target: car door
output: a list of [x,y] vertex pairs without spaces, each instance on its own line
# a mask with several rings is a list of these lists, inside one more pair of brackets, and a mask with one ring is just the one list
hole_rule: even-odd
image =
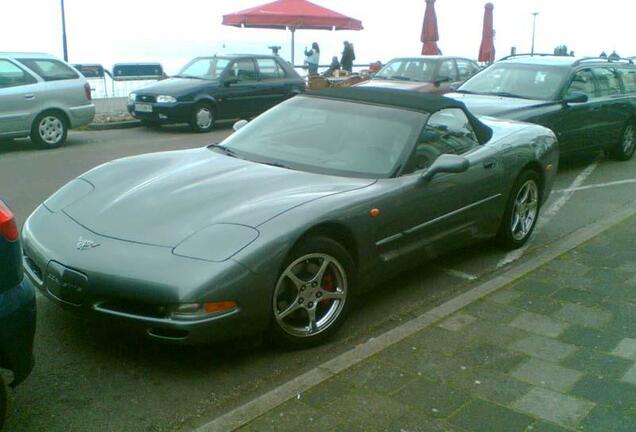
[[[398,180],[401,184],[393,202],[395,209],[394,217],[381,233],[377,243],[379,253],[385,260],[404,256],[407,260],[433,257],[478,238],[487,237],[495,233],[498,226],[498,219],[504,199],[500,192],[504,168],[498,159],[495,148],[479,144],[464,112],[459,109],[446,109],[432,114],[421,134],[401,176]],[[421,177],[441,154],[463,155],[471,165],[466,172],[455,174],[438,174],[426,183]]]
[[220,95],[219,110],[219,117],[224,119],[241,118],[248,118],[258,114],[259,104],[257,101],[258,97],[258,77],[255,63],[252,58],[240,58],[232,62],[225,71],[222,80],[227,82]]
[[33,75],[15,63],[7,59],[0,59],[0,136],[27,133],[31,127],[31,119],[36,111],[39,88],[41,85]]
[[451,86],[457,83],[458,79],[457,69],[456,64],[454,59],[447,59],[440,62],[437,73],[436,79],[448,78],[448,81],[441,82],[437,88],[432,92],[438,94],[443,94],[449,91]]
[[624,128],[631,119],[632,113],[629,101],[629,97],[625,93],[620,77],[619,73],[615,67],[593,67],[592,71],[596,79],[598,91],[598,98],[596,102],[595,110],[597,114],[595,118],[598,126],[598,145],[610,146],[620,142]]
[[259,77],[258,86],[259,99],[258,104],[258,109],[261,113],[290,97],[291,89],[285,77],[285,73],[275,59],[271,58],[257,58],[256,61],[258,68]]
[[587,68],[575,72],[565,87],[562,97],[566,97],[576,93],[582,93],[588,97],[588,101],[583,103],[573,103],[561,105],[556,112],[546,114],[544,119],[537,122],[549,128],[555,132],[559,141],[561,155],[587,149],[596,145],[600,137],[598,126],[598,119],[600,106],[594,76],[591,69]]

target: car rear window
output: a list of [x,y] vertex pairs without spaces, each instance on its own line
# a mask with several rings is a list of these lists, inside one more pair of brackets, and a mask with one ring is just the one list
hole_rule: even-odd
[[261,58],[257,60],[261,79],[271,79],[284,78],[285,74],[283,70],[277,62],[276,60],[267,58]]
[[606,68],[592,68],[593,72],[596,77],[597,82],[598,86],[599,96],[612,96],[617,95],[621,93],[621,89],[619,80],[618,75],[614,69]]
[[46,81],[53,81],[75,79],[79,77],[75,71],[60,61],[52,59],[16,59],[21,63],[30,69],[41,77]]

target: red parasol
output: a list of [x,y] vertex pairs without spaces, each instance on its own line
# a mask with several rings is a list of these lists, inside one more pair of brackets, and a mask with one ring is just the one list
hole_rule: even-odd
[[480,62],[492,63],[495,58],[494,36],[493,21],[493,11],[494,7],[492,3],[486,3],[485,8],[483,30],[482,40],[478,58]]
[[437,45],[439,39],[436,14],[434,6],[435,0],[426,0],[426,7],[421,37],[421,41],[423,44],[422,55],[438,55],[442,53]]
[[361,21],[320,6],[305,0],[278,0],[266,4],[223,16],[223,24],[237,27],[283,29],[290,29],[292,33],[292,65],[294,61],[294,33],[296,29],[341,30],[363,30]]

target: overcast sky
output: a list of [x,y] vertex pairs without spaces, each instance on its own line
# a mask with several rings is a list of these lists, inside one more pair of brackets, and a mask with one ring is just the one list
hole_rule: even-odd
[[[183,64],[195,56],[227,52],[269,52],[268,45],[281,45],[283,58],[290,57],[290,33],[285,31],[232,28],[221,25],[222,15],[263,3],[262,0],[66,0],[67,30],[70,62],[100,63],[109,68],[116,62],[160,61],[169,73],[174,73]],[[597,55],[602,51],[616,50],[623,56],[636,55],[636,28],[633,24],[636,3],[630,0],[494,0],[495,43],[498,57],[508,54],[512,45],[520,52],[530,51],[533,12],[538,12],[536,51],[552,52],[556,45],[565,44],[578,55]],[[354,42],[358,62],[365,63],[377,60],[385,62],[393,57],[419,54],[421,49],[419,40],[425,7],[425,0],[314,0],[318,4],[362,20],[365,29],[360,32],[302,31],[296,33],[297,48],[296,63],[302,62],[302,49],[316,40],[322,47],[321,64],[340,53],[343,39]],[[60,0],[0,0],[0,51],[40,51],[62,56]],[[439,46],[445,54],[478,57],[485,0],[437,0],[436,5],[440,36]]]

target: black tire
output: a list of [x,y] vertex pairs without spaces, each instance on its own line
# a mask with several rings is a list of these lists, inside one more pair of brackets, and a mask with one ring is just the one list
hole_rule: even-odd
[[627,161],[631,159],[636,149],[636,126],[632,123],[628,123],[625,127],[619,143],[618,142],[611,152],[611,156],[615,159],[621,161]]
[[45,111],[36,117],[32,125],[30,137],[33,142],[40,147],[46,149],[51,149],[60,147],[66,140],[68,132],[68,122],[65,115],[58,111]]
[[[539,217],[541,198],[541,192],[539,175],[536,171],[528,169],[522,172],[517,179],[508,198],[503,218],[501,222],[497,236],[497,241],[500,246],[508,250],[517,249],[523,246],[531,236],[536,226]],[[519,198],[523,188],[530,183],[534,185],[536,205],[533,210],[535,214],[529,227],[526,229],[517,230],[515,226],[519,228],[520,220],[515,221],[514,213],[517,209],[516,203]],[[520,212],[523,209],[519,208]],[[526,227],[527,224],[522,226]]]
[[[325,237],[315,236],[300,241],[292,250],[279,273],[270,304],[271,321],[268,334],[274,343],[280,346],[295,348],[304,348],[319,344],[333,335],[343,323],[351,307],[356,280],[355,263],[346,249],[336,241]],[[327,257],[326,269],[321,276],[319,271],[314,275],[314,279],[298,278],[299,282],[307,282],[299,287],[285,276],[286,271],[292,269],[306,270],[311,275],[310,269],[320,267],[326,261],[321,257]],[[297,304],[301,306],[280,321],[277,317],[286,309]],[[295,328],[301,328],[303,321],[307,319],[306,334],[296,334]],[[310,312],[313,308],[316,325],[315,330],[310,330]],[[338,298],[324,299],[329,295],[338,294]],[[324,321],[322,329],[317,327],[320,321]],[[320,283],[311,282],[320,276]],[[325,288],[326,280],[330,281],[329,286]],[[296,323],[301,323],[299,327],[293,327]]]
[[0,430],[2,430],[5,421],[7,409],[7,400],[8,398],[6,385],[1,375],[0,378]]
[[[194,132],[203,133],[209,132],[213,129],[215,122],[215,111],[211,104],[207,103],[197,103],[193,109],[189,123],[191,128]],[[209,121],[202,121],[201,116],[205,114],[209,115]]]

